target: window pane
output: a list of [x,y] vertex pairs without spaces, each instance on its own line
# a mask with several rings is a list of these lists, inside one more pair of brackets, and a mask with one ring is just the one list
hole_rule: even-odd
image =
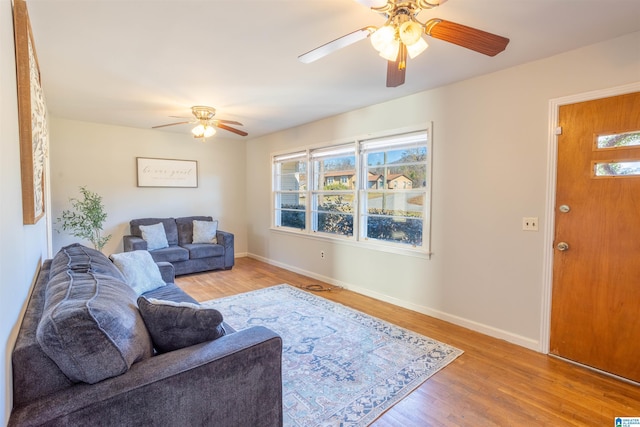
[[426,146],[414,148],[367,153],[368,175],[367,173],[367,188],[371,188],[380,189],[384,188],[391,189],[408,189],[423,188],[427,186]]
[[296,210],[290,209],[292,210],[283,210],[279,211],[280,217],[280,226],[285,227],[289,227],[304,230],[306,227],[305,210]]
[[306,175],[306,162],[302,161],[285,161],[277,164],[276,183],[276,187],[281,190],[299,190],[304,191],[306,188],[307,173]]
[[623,147],[640,146],[640,132],[629,132],[617,134],[605,135],[599,135],[597,138],[597,148],[601,149],[604,148],[614,148]]
[[390,164],[411,163],[422,162],[426,161],[426,149],[425,145],[420,147],[402,149],[394,149],[386,151],[372,152],[367,154],[367,166],[376,166]]
[[335,211],[336,212],[316,212],[317,218],[317,230],[315,231],[346,236],[353,236],[353,215]]
[[369,216],[367,219],[367,238],[388,241],[418,246],[422,246],[422,235],[423,223],[422,219],[416,219],[406,218],[401,220],[395,217],[379,216]]
[[313,165],[315,177],[314,189],[319,190],[348,190],[356,188],[356,183],[355,156],[352,155],[321,159],[314,161]]
[[595,176],[601,177],[626,176],[640,176],[640,161],[628,161],[626,162],[617,162],[595,163],[594,168]]
[[420,192],[389,192],[367,192],[367,213],[372,214],[392,216],[415,217],[422,218],[424,198],[424,193]]
[[317,220],[317,224],[316,231],[347,236],[353,236],[354,193],[348,193],[336,194],[324,193],[315,195],[314,194],[316,210],[312,213]]
[[305,193],[276,193],[276,207],[275,211],[276,219],[276,225],[284,227],[289,227],[299,229],[306,229],[306,200]]

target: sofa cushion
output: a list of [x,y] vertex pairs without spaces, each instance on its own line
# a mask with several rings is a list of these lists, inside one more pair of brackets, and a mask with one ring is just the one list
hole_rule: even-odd
[[162,286],[166,285],[163,279],[158,266],[148,251],[140,250],[113,254],[110,257],[116,266],[123,274],[128,285],[139,295]]
[[222,324],[223,316],[218,310],[211,308],[206,308],[190,302],[175,302],[140,296],[137,301],[140,312],[151,335],[154,346],[158,353],[164,353],[204,342],[214,340],[225,334]]
[[176,245],[178,244],[178,233],[176,224],[176,220],[173,218],[143,218],[139,219],[135,219],[130,221],[130,229],[131,235],[137,236],[142,238],[142,234],[140,229],[140,225],[146,225],[144,226],[153,225],[158,223],[162,223],[164,227],[167,240],[169,246]]
[[193,220],[193,239],[192,243],[196,244],[200,243],[205,244],[217,244],[217,233],[218,221],[205,221]]
[[178,232],[178,244],[182,246],[193,243],[193,220],[202,221],[211,221],[213,220],[211,216],[190,216],[188,217],[184,217],[176,218],[175,221]]
[[173,262],[185,261],[189,259],[189,251],[183,247],[177,246],[172,246],[165,248],[156,250],[149,252],[155,262],[160,262],[162,261],[174,263]]
[[53,277],[60,273],[68,270],[72,270],[78,272],[88,272],[90,268],[93,273],[107,275],[123,281],[126,280],[118,268],[103,254],[95,249],[89,248],[77,243],[62,247],[52,260],[49,277]]
[[185,244],[184,248],[188,250],[190,259],[197,259],[211,257],[224,256],[224,248],[222,245],[214,244]]
[[51,277],[47,286],[43,311],[36,333],[37,340],[43,350],[69,379],[75,382],[95,383],[126,372],[134,362],[150,357],[152,353],[152,343],[136,305],[137,294],[123,281],[104,274],[92,273],[91,268],[86,272],[80,272],[69,269]]
[[147,243],[147,250],[151,251],[154,250],[165,248],[169,246],[167,239],[166,234],[164,227],[162,223],[159,223],[151,225],[141,225],[139,226],[142,237]]

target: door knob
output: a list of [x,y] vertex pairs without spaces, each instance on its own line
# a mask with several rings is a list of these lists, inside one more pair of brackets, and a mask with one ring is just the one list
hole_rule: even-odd
[[569,249],[569,245],[565,242],[559,242],[556,247],[559,251],[565,251]]

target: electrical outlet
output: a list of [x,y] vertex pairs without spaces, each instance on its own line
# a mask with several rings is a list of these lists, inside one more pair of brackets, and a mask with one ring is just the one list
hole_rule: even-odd
[[523,217],[522,228],[522,230],[527,231],[538,231],[538,217]]
[[320,251],[320,255],[321,259],[324,259],[325,257],[325,253],[324,251]]

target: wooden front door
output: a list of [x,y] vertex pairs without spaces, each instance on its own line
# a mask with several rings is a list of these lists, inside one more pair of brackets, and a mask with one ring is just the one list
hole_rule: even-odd
[[562,106],[559,111],[559,125],[562,130],[558,142],[557,187],[556,196],[552,302],[550,340],[551,353],[640,383],[640,92]]

